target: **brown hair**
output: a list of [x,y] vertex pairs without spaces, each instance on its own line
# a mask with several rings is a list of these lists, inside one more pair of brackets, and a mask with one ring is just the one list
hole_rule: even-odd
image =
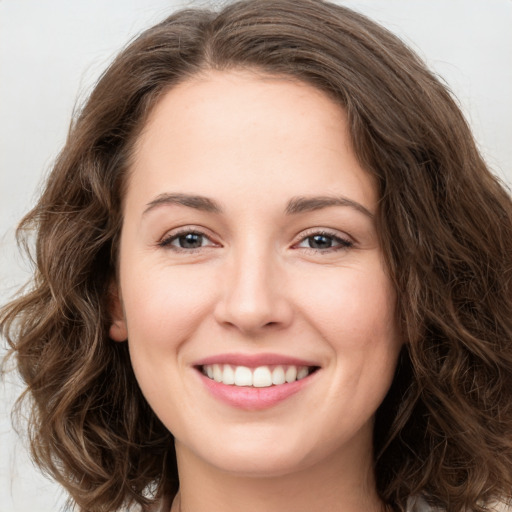
[[172,435],[164,428],[141,395],[130,365],[126,344],[113,343],[108,337],[108,283],[114,278],[124,180],[133,144],[155,102],[168,88],[207,69],[254,68],[273,74],[291,76],[322,89],[346,109],[355,150],[362,166],[375,176],[379,189],[378,228],[388,268],[398,295],[397,319],[406,342],[391,390],[377,413],[374,444],[376,481],[381,498],[394,509],[404,511],[408,496],[420,494],[451,512],[469,509],[482,512],[491,499],[511,497],[512,479],[512,206],[510,197],[485,166],[463,117],[446,88],[399,39],[358,13],[329,3],[311,0],[256,0],[233,3],[218,12],[184,9],[143,33],[113,61],[75,120],[37,206],[21,221],[19,236],[36,231],[33,286],[1,310],[1,330],[11,346],[30,399],[30,428],[32,452],[37,463],[60,481],[83,511],[112,511],[133,503],[149,503],[152,497],[176,492],[177,474]]

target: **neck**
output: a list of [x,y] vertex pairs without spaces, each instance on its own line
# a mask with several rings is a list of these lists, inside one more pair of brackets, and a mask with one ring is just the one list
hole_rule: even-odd
[[[255,476],[243,476],[219,470],[196,456],[186,448],[177,444],[178,464],[180,483],[180,491],[173,505],[172,512],[246,512],[285,512],[291,510],[295,512],[381,512],[385,509],[377,494],[371,461],[371,452],[355,460],[351,457],[343,457],[336,453],[319,463],[294,472],[270,477]],[[361,461],[370,461],[363,465]]]

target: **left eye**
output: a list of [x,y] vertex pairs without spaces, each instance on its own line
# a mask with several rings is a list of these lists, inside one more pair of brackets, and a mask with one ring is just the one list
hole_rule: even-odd
[[172,235],[164,239],[159,245],[166,247],[165,246],[174,248],[187,250],[196,249],[206,246],[214,245],[208,237],[201,233],[197,232],[184,232]]
[[324,250],[340,248],[347,248],[353,246],[352,242],[330,234],[321,233],[317,233],[306,237],[297,245],[298,247],[319,250]]

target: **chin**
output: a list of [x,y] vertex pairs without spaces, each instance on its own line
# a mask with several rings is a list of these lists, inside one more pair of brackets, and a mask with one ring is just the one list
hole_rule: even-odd
[[316,438],[311,436],[295,436],[289,433],[285,436],[281,431],[279,436],[272,436],[272,431],[268,431],[266,436],[253,431],[254,435],[235,436],[232,431],[229,435],[217,436],[215,440],[202,443],[192,448],[196,456],[210,466],[230,474],[242,477],[273,478],[283,476],[305,470],[328,457],[333,450],[331,443],[326,443],[310,445],[307,440]]
[[260,450],[248,451],[245,453],[225,453],[220,457],[212,457],[208,462],[212,465],[223,471],[240,477],[263,478],[274,478],[283,476],[297,472],[306,469],[313,464],[297,454],[275,453]]

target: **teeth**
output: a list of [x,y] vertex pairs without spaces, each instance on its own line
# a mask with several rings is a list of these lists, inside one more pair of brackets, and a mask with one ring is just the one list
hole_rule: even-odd
[[235,370],[235,375],[234,384],[237,386],[252,386],[253,380],[252,373],[250,369],[246,367],[242,366],[238,366]]
[[297,371],[297,377],[296,375],[297,380],[300,380],[308,376],[309,372],[307,367],[300,367]]
[[234,366],[227,364],[214,364],[212,365],[203,365],[202,370],[203,374],[209,378],[223,384],[247,387],[256,387],[260,388],[294,382],[302,379],[308,376],[313,369],[305,366],[276,366],[272,367],[266,366],[261,366],[253,369],[243,366]]
[[287,383],[294,382],[297,378],[297,368],[294,366],[289,366],[286,371],[285,374],[285,379]]
[[220,365],[216,364],[214,365],[213,366],[213,379],[217,382],[222,382],[223,378],[223,370]]
[[231,385],[235,384],[235,373],[233,369],[230,365],[224,365],[222,383]]
[[285,383],[286,382],[284,369],[282,366],[278,366],[273,370],[272,375],[272,384],[276,385],[280,385]]
[[253,377],[253,383],[252,383],[254,387],[268,387],[272,385],[272,377],[270,369],[265,366],[263,367],[259,367],[254,370]]

